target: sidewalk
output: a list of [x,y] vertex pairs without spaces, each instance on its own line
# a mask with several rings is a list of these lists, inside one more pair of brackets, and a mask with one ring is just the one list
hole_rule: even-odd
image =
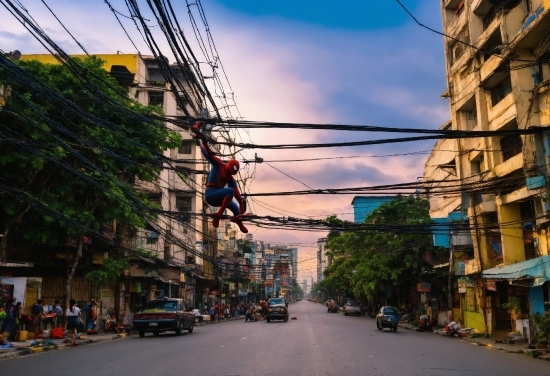
[[[550,354],[548,350],[544,349],[529,349],[527,343],[523,342],[514,344],[506,343],[490,338],[484,338],[483,336],[477,337],[469,337],[457,338],[449,338],[449,340],[457,340],[467,341],[474,345],[486,347],[500,351],[519,354],[524,354],[537,359],[550,361]],[[408,323],[400,323],[399,327],[409,330],[416,330],[417,327]],[[431,333],[433,334],[446,336],[446,333],[444,329],[436,329]]]
[[[0,360],[19,357],[35,353],[60,349],[71,347],[70,342],[71,342],[70,338],[58,339],[49,339],[48,338],[41,340],[29,340],[20,342],[18,341],[11,342],[12,347],[6,348],[0,348]],[[128,337],[125,333],[117,334],[109,333],[93,335],[84,335],[82,332],[81,335],[86,339],[77,339],[78,346],[94,343],[104,342]]]

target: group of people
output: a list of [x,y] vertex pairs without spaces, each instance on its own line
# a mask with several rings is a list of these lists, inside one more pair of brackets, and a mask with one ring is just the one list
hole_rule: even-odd
[[[16,302],[14,298],[10,297],[0,309],[0,316],[3,320],[0,330],[0,336],[14,340],[22,325],[21,320],[25,317],[31,325],[36,338],[40,338],[49,324],[51,329],[62,328],[66,328],[69,332],[71,336],[71,343],[76,346],[76,336],[78,327],[82,322],[80,308],[76,306],[76,302],[73,298],[69,300],[69,306],[64,313],[59,300],[55,300],[53,305],[47,305],[40,299],[32,305],[29,316],[23,315],[21,302]],[[97,315],[97,305],[94,299],[91,299],[84,309],[86,313],[86,330],[95,330]]]
[[247,304],[243,302],[236,304],[215,303],[209,304],[205,301],[204,306],[205,308],[203,314],[211,316],[211,320],[215,322],[219,321],[219,319],[227,319],[233,317],[240,317],[241,315],[245,315],[245,321],[257,321],[262,319],[266,312],[267,308],[267,300],[261,300],[257,303],[251,302]]
[[204,304],[204,315],[210,315],[212,320],[216,322],[221,318],[226,319],[233,317],[236,315],[240,315],[240,307],[232,304],[219,303],[217,302],[209,305],[206,301]]

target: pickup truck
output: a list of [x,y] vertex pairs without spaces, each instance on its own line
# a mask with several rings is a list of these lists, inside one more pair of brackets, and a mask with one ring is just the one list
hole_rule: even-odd
[[186,308],[183,299],[169,298],[151,300],[142,310],[134,315],[133,329],[138,331],[140,337],[144,337],[146,332],[151,332],[156,336],[163,332],[170,331],[174,331],[177,335],[181,335],[183,330],[187,330],[190,334],[193,331],[195,322],[195,314]]

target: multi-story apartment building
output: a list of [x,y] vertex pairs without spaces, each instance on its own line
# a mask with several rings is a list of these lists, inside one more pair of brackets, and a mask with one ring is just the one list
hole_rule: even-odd
[[317,241],[317,282],[324,280],[324,272],[329,265],[331,261],[326,253],[327,249],[326,248],[327,238],[319,238]]
[[[203,212],[202,188],[205,180],[205,174],[188,173],[184,171],[203,171],[204,165],[198,162],[202,157],[199,146],[189,133],[167,121],[166,127],[180,133],[183,140],[181,146],[176,149],[166,150],[164,154],[171,159],[173,163],[166,163],[157,181],[151,183],[139,181],[135,183],[139,189],[145,192],[150,200],[166,211],[179,212],[178,216],[162,217],[140,229],[133,235],[123,240],[124,246],[151,253],[154,257],[181,269],[191,269],[199,276],[203,274],[202,252],[213,258],[216,246],[215,241],[211,241],[214,232],[201,217],[187,214]],[[98,54],[99,58],[105,61],[104,68],[124,87],[128,89],[129,96],[144,105],[160,106],[167,117],[183,115],[187,113],[194,117],[202,117],[202,99],[200,93],[195,93],[189,81],[191,76],[187,72],[182,72],[178,65],[172,64],[171,69],[179,81],[178,90],[183,89],[192,101],[187,100],[185,110],[180,107],[174,96],[158,62],[154,57],[135,54]],[[192,305],[203,301],[201,288],[195,289],[195,279],[190,272],[187,281],[183,275],[177,279],[159,276],[157,282],[139,286],[158,291],[174,291]],[[52,55],[23,55],[22,59],[40,61],[44,63],[59,64],[58,60]],[[212,263],[205,263],[206,274],[212,274]],[[143,277],[141,272],[134,277]],[[166,288],[166,285],[175,285],[171,288]],[[129,277],[133,277],[131,269]]]
[[[534,336],[533,314],[546,311],[549,293],[548,242],[548,162],[550,151],[547,134],[541,130],[535,134],[515,132],[549,125],[550,48],[550,0],[441,0],[448,89],[442,95],[450,101],[451,122],[446,126],[458,131],[511,131],[486,137],[460,139],[432,152],[432,161],[438,161],[439,173],[447,175],[447,180],[459,180],[462,189],[431,201],[433,218],[451,218],[454,211],[460,220],[467,217],[471,230],[472,244],[470,249],[463,249],[459,261],[455,256],[451,267],[454,274],[452,292],[453,306],[461,307],[454,314],[465,326],[489,333],[519,331],[529,340]],[[433,169],[428,175],[438,175]],[[455,150],[454,156],[446,150]]]

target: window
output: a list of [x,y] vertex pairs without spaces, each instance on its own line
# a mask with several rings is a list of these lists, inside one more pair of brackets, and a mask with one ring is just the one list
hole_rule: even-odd
[[178,211],[185,212],[190,212],[191,210],[191,206],[192,202],[191,197],[176,197],[176,207]]
[[195,143],[191,140],[183,140],[181,145],[178,149],[178,153],[181,154],[192,154],[192,145]]
[[146,244],[155,244],[158,242],[159,234],[155,232],[151,231],[147,233]]
[[469,42],[469,36],[468,29],[466,28],[458,34],[455,41],[449,45],[449,59],[451,62],[451,64],[455,63],[462,55],[466,50],[467,46]]
[[497,104],[509,94],[512,92],[512,88],[510,76],[507,76],[506,78],[501,81],[495,86],[491,89],[491,101],[493,107]]
[[164,92],[162,91],[149,91],[149,105],[155,105],[161,107],[163,107],[164,101]]
[[503,158],[503,162],[522,152],[522,140],[520,135],[512,135],[503,138],[500,140],[500,144]]

